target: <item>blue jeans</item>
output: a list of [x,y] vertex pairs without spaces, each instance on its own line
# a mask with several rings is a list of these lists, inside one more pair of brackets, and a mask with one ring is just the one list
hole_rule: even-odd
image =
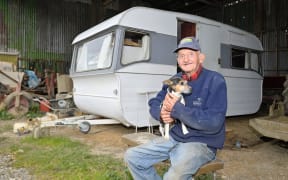
[[162,179],[157,173],[153,165],[162,161],[166,160],[170,158],[171,165],[168,171],[164,175],[163,180],[185,180],[192,179],[192,177],[202,165],[214,159],[216,155],[208,148],[206,144],[194,142],[188,143],[183,143],[173,140],[170,136],[170,140],[167,140],[161,137],[159,137],[146,144],[130,148],[126,152],[124,158],[132,175],[135,180],[160,180]]

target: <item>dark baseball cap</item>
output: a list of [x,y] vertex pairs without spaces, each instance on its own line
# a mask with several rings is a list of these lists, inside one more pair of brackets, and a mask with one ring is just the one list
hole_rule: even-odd
[[177,53],[180,49],[189,49],[199,51],[201,51],[200,45],[198,39],[197,41],[195,37],[186,37],[182,39],[179,43],[177,49],[173,52]]

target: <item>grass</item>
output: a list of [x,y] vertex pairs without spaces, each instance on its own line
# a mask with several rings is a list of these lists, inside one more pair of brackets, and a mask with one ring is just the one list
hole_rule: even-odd
[[33,175],[35,175],[37,179],[69,179],[73,180],[79,179],[83,180],[87,179],[112,180],[132,179],[123,161],[118,159],[112,158],[106,155],[96,156],[89,153],[88,147],[82,144],[63,137],[48,137],[37,139],[30,137],[22,139],[21,143],[15,146],[11,146],[11,151],[14,152],[16,160],[14,166],[18,168],[23,167],[31,170]]
[[[110,157],[107,155],[91,155],[91,154],[87,146],[64,137],[44,137],[39,139],[35,139],[29,136],[26,137],[16,138],[16,141],[12,141],[11,138],[4,137],[0,137],[0,153],[10,154],[14,154],[15,158],[15,162],[12,164],[17,168],[27,168],[35,177],[35,179],[48,179],[59,180],[66,179],[77,180],[79,179],[84,180],[88,179],[111,180],[132,180],[128,170],[122,159],[117,159]],[[37,107],[32,107],[24,117],[25,118],[32,118],[42,116],[41,112],[39,112]],[[0,120],[4,121],[16,119],[5,110],[0,110]],[[2,123],[0,129],[0,133],[8,131],[12,131],[13,127],[10,123]]]
[[[63,137],[47,137],[36,139],[27,136],[23,138],[17,143],[12,144],[6,152],[14,153],[15,161],[13,166],[17,168],[21,168],[23,167],[27,169],[39,180],[46,179],[60,180],[64,179],[71,180],[88,180],[92,179],[103,180],[132,180],[132,178],[122,159],[117,159],[104,155],[91,155],[87,146],[79,142],[70,140],[69,138]],[[169,166],[167,162],[156,166],[157,170],[162,176]],[[196,180],[211,180],[213,175],[205,175],[196,178]]]

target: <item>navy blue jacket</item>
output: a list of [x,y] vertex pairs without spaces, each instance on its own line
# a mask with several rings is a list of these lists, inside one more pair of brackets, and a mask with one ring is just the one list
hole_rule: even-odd
[[[214,151],[223,147],[225,139],[225,118],[227,107],[227,90],[224,77],[220,73],[203,68],[200,74],[196,80],[189,81],[188,83],[192,88],[192,93],[188,95],[184,95],[185,105],[178,101],[174,106],[171,113],[171,117],[177,120],[175,124],[170,131],[172,138],[180,142],[200,142],[204,143]],[[149,101],[150,113],[155,120],[160,120],[160,113],[162,101],[163,101],[167,92],[167,85],[163,85],[162,89],[155,98],[153,98]],[[190,133],[184,135],[181,128],[181,121],[184,123]],[[181,77],[182,73],[180,72],[174,76]]]

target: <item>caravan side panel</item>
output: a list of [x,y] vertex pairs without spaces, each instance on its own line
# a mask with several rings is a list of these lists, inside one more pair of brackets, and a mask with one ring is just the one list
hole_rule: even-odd
[[176,73],[176,67],[168,65],[160,65],[148,63],[140,63],[128,66],[121,69],[117,72],[117,76],[120,80],[121,95],[121,106],[123,110],[123,115],[128,122],[134,126],[139,127],[145,127],[159,124],[159,122],[155,120],[150,116],[148,103],[149,99],[155,97],[157,93],[161,90],[164,80],[168,79]]
[[120,84],[119,79],[113,74],[102,74],[104,75],[97,74],[99,75],[73,76],[73,82],[74,86],[73,91],[74,102],[79,109],[84,112],[105,117],[107,117],[118,120],[122,123],[129,126],[123,117],[123,114],[120,103],[120,87],[119,89]]
[[227,84],[228,102],[227,116],[233,116],[238,115],[251,114],[255,113],[259,110],[262,100],[262,82],[263,82],[262,78],[258,73],[250,71],[232,70],[226,69],[221,71],[222,75],[223,74]]
[[[227,116],[243,115],[256,113],[259,109],[262,101],[262,88],[263,78],[260,74],[255,71],[251,69],[239,69],[231,67],[231,49],[221,52],[221,44],[226,44],[229,46],[233,46],[247,50],[261,51],[263,50],[260,41],[254,36],[248,33],[229,26],[222,24],[223,25],[206,24],[201,22],[197,24],[197,34],[199,39],[202,46],[202,52],[206,55],[206,59],[204,62],[204,66],[209,69],[216,71],[222,74],[226,80],[227,88],[228,103]],[[220,61],[224,61],[223,57],[227,58],[225,62],[226,63],[225,68],[221,67]]]

